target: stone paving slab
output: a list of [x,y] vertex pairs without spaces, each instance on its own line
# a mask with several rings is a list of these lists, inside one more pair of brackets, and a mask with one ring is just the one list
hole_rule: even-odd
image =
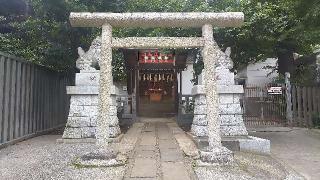
[[140,145],[136,147],[136,151],[140,151],[138,150],[143,151],[155,151],[156,149],[156,147],[152,145]]
[[160,140],[164,140],[171,139],[172,138],[172,134],[170,133],[168,132],[170,131],[158,131],[158,136]]
[[174,135],[174,136],[177,141],[179,145],[179,146],[186,155],[195,158],[199,158],[199,154],[198,149],[192,140],[184,133],[185,134],[178,134]]
[[137,150],[135,153],[135,157],[140,158],[155,158],[155,152],[153,151]]
[[178,144],[174,141],[176,140],[170,139],[166,140],[159,140],[159,146],[160,150],[163,149],[175,149],[179,148]]
[[164,149],[160,150],[161,157],[161,161],[166,162],[179,162],[177,161],[181,162],[183,161],[183,157],[182,152],[178,149]]
[[124,180],[142,180],[140,179],[145,180],[158,180],[158,178],[138,178],[130,177],[126,177],[128,178],[124,178]]
[[145,132],[155,132],[155,125],[150,123],[147,123],[145,126],[144,130],[142,131]]
[[148,145],[155,146],[156,144],[156,137],[150,133],[143,133],[141,139],[140,145]]
[[169,162],[162,162],[161,165],[162,165],[163,179],[166,180],[190,180],[190,177],[186,168],[183,163],[175,162],[177,163]]
[[134,166],[132,170],[131,177],[139,177],[143,178],[148,177],[156,177],[157,173],[157,171],[156,160],[152,158],[135,158],[135,161]]

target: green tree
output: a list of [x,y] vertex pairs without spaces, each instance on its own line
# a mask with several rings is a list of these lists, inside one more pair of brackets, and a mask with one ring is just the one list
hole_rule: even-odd
[[[245,24],[239,28],[216,28],[214,36],[221,48],[232,47],[232,52],[231,56],[235,65],[234,69],[238,69],[250,63],[264,60],[268,57],[277,57],[279,61],[279,67],[278,71],[282,74],[287,71],[297,71],[293,65],[293,58],[292,53],[296,52],[303,55],[308,55],[319,44],[320,28],[320,0],[240,0],[214,0],[210,1],[200,0],[99,0],[92,1],[85,0],[1,0],[0,5],[0,50],[23,57],[36,63],[58,70],[66,70],[74,67],[77,56],[77,46],[88,48],[91,42],[101,31],[97,28],[74,28],[69,25],[68,17],[70,12],[96,11],[103,12],[185,12],[190,11],[217,12],[242,11],[245,15]],[[151,28],[147,29],[137,28],[114,28],[114,35],[119,37],[128,36],[201,36],[201,30],[197,28]],[[123,73],[120,68],[113,73]],[[114,60],[121,64],[121,59]],[[122,58],[118,54],[114,57]],[[11,4],[7,2],[16,2]]]
[[245,15],[245,22],[243,26],[239,28],[221,29],[217,29],[216,38],[223,47],[232,47],[232,59],[234,60],[236,69],[243,67],[250,63],[264,60],[269,57],[273,57],[278,58],[278,72],[283,75],[286,71],[296,75],[297,69],[294,65],[294,61],[293,52],[305,55],[311,54],[314,49],[314,47],[320,43],[320,10],[320,0],[314,0],[309,1],[299,0],[271,0],[267,1],[257,0],[244,0],[240,2],[240,6],[232,8],[233,11],[242,11]]

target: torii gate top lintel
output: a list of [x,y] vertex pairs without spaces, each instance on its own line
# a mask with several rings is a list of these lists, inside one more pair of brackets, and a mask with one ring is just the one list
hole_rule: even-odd
[[236,27],[241,26],[244,20],[244,14],[241,12],[227,12],[223,13],[203,12],[182,12],[180,13],[176,12],[172,13],[152,12],[130,13],[97,13],[81,12],[79,13],[71,12],[70,17],[70,21],[72,26],[77,27],[100,27],[104,24],[109,24],[114,27],[201,27],[206,24],[210,24],[216,27]]

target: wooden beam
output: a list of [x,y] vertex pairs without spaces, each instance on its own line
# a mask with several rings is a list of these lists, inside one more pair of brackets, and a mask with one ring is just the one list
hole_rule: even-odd
[[202,37],[129,37],[125,38],[113,38],[112,41],[112,47],[115,48],[192,48],[201,47],[204,45],[204,41]]

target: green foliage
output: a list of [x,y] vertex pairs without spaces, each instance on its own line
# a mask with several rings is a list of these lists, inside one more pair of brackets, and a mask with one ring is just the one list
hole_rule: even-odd
[[[232,51],[231,57],[234,62],[234,69],[238,69],[250,63],[264,60],[268,57],[277,57],[282,52],[293,51],[304,55],[312,52],[320,43],[320,0],[268,0],[241,0],[237,1],[231,0],[216,0],[212,1],[198,0],[98,0],[91,1],[87,0],[28,0],[30,12],[21,14],[17,11],[1,7],[0,18],[0,25],[5,25],[10,31],[0,32],[0,50],[22,57],[38,64],[54,69],[63,71],[75,67],[75,61],[78,56],[76,47],[88,48],[91,42],[101,31],[97,28],[72,28],[69,23],[68,18],[70,12],[95,12],[178,12],[188,12],[192,11],[215,12],[242,11],[245,15],[245,22],[243,26],[238,28],[216,28],[214,36],[221,48],[231,47]],[[114,36],[122,37],[129,36],[201,36],[201,30],[197,28],[186,29],[182,28],[117,28],[113,32]],[[123,59],[117,52],[114,56],[114,78],[124,79]],[[203,65],[199,60],[195,66],[196,74],[201,72]],[[305,67],[301,67],[303,73],[308,71]]]
[[252,0],[242,0],[239,6],[232,8],[232,10],[245,12],[245,22],[243,26],[239,28],[217,29],[216,38],[223,47],[232,47],[232,52],[231,57],[234,61],[235,67],[237,69],[250,63],[264,60],[268,57],[277,57],[277,52],[292,50],[295,52],[302,54],[307,54],[311,53],[314,46],[320,42],[320,28],[319,24],[320,18],[318,9],[320,8],[319,0],[306,1],[300,0],[288,0],[280,1],[274,0],[270,1]]

